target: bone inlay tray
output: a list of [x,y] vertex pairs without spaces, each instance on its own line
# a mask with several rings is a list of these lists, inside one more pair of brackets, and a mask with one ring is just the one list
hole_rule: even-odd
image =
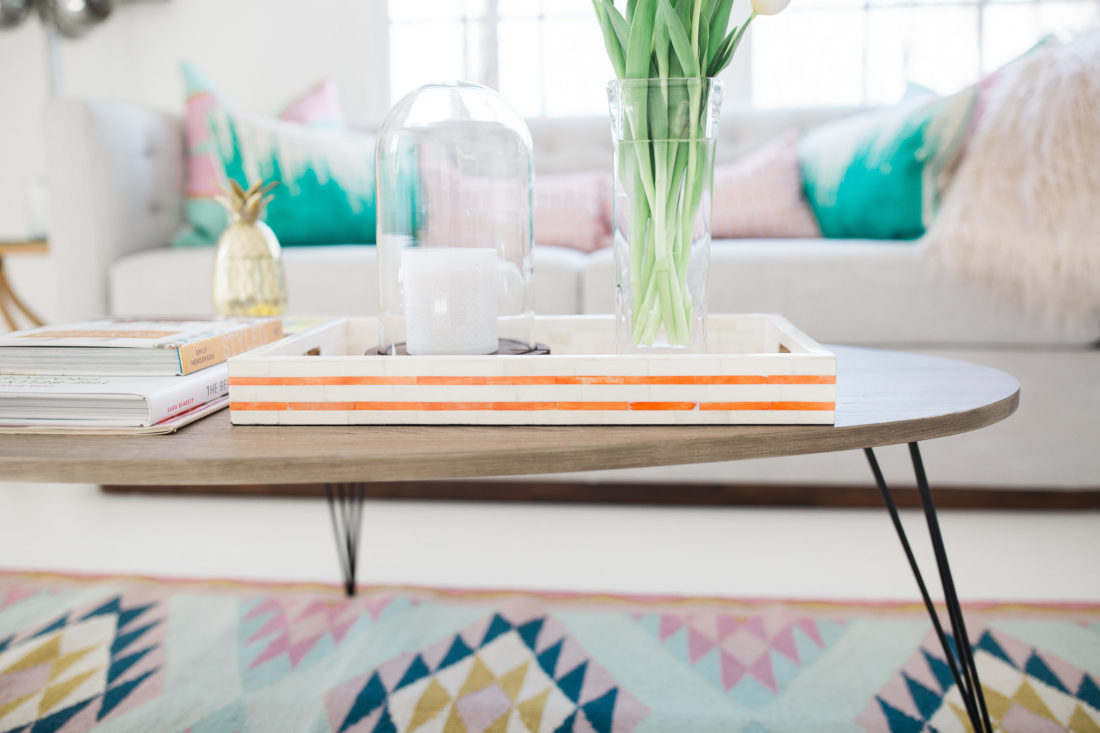
[[233,424],[512,424],[581,425],[604,424],[832,424],[835,416],[836,357],[776,314],[712,315],[708,320],[708,354],[614,354],[614,318],[610,316],[537,317],[536,341],[550,345],[551,355],[485,356],[406,356],[364,355],[378,341],[375,318],[337,318],[229,361],[230,405]]

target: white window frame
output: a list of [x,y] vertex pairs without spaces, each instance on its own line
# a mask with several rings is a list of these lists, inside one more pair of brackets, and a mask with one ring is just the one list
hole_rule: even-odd
[[[463,26],[463,48],[464,78],[495,88],[499,86],[498,33],[499,24],[506,16],[501,16],[498,0],[482,0],[484,12],[478,15],[459,13],[459,21]],[[832,5],[826,0],[800,0],[807,5],[813,3],[812,12],[845,11],[862,10],[865,20],[874,12],[955,7],[976,9],[977,68],[972,71],[976,80],[991,69],[985,68],[985,13],[990,6],[1008,6],[1017,7],[1042,4],[1047,0],[941,0],[931,3],[908,0],[887,4],[866,0],[861,5]],[[751,29],[739,50],[737,60],[723,72],[726,104],[746,107],[753,105],[752,34]],[[869,95],[868,63],[870,23],[864,22],[864,35],[862,87],[862,103],[868,103]],[[389,3],[412,2],[417,0],[379,0],[383,7],[381,15],[386,24],[386,36],[392,24],[408,22],[390,20]],[[1060,0],[1066,2],[1095,5],[1100,13],[1100,0]],[[554,17],[541,10],[531,18],[540,23]],[[540,89],[540,109],[544,113],[547,107],[544,90]],[[390,85],[390,57],[387,53],[386,86]],[[797,1],[786,12],[800,12]],[[483,52],[478,56],[471,52],[478,45]],[[598,22],[593,15],[592,23]]]

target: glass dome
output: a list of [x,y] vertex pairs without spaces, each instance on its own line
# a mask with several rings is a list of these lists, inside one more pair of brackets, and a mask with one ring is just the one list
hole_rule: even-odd
[[469,82],[427,84],[406,96],[393,107],[380,128],[376,151],[380,350],[384,353],[435,354],[523,353],[533,349],[532,142],[524,120],[499,93]]

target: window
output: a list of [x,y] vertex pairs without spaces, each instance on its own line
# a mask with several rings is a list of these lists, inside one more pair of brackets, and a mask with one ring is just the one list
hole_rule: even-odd
[[[726,101],[732,104],[777,107],[892,103],[902,97],[911,82],[941,93],[954,92],[1023,52],[1047,34],[1079,31],[1100,18],[1100,0],[795,0],[780,17],[758,19],[727,74]],[[461,78],[485,84],[500,91],[527,117],[605,114],[605,83],[613,77],[590,0],[389,0],[390,76],[394,100],[425,82]],[[734,18],[748,13],[748,0],[735,0]]]
[[941,94],[954,92],[1027,50],[1047,34],[1077,31],[1100,19],[1100,3],[1096,0],[822,0],[795,2],[778,18],[759,19],[753,24],[752,73],[752,102],[764,107],[893,103],[902,97],[909,83],[918,84]]
[[605,83],[614,77],[589,0],[391,0],[389,8],[391,87],[395,99],[426,82],[460,78],[485,84],[502,92],[521,114],[529,117],[601,114],[606,111]]

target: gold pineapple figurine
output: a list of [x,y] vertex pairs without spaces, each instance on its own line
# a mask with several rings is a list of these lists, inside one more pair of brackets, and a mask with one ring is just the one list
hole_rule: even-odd
[[265,316],[280,315],[285,311],[287,297],[279,242],[270,227],[260,220],[265,206],[273,198],[267,194],[279,183],[273,182],[266,185],[258,181],[245,190],[234,180],[230,180],[230,189],[216,199],[230,212],[231,222],[218,239],[213,275],[212,298],[216,314],[223,316]]

